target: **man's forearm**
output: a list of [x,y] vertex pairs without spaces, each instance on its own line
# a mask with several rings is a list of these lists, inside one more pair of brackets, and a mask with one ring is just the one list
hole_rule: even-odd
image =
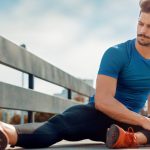
[[114,98],[110,98],[108,99],[107,97],[107,100],[96,100],[95,105],[96,109],[100,110],[101,111],[110,117],[118,121],[130,124],[142,126],[142,123],[145,118],[145,117],[132,111],[131,111],[124,106],[124,105]]

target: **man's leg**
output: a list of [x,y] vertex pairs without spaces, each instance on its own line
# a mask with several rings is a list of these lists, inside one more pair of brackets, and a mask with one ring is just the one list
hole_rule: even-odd
[[104,141],[105,143],[107,129],[111,124],[115,123],[114,121],[107,116],[100,112],[95,109],[94,104],[90,104],[86,105],[82,105],[74,106],[68,109],[63,113],[55,116],[47,121],[48,122],[37,124],[38,123],[19,125],[15,126],[16,130],[17,130],[18,138],[17,143],[13,144],[18,146],[27,147],[25,148],[47,147],[63,139],[71,141],[76,141],[84,139],[90,139],[98,141]]
[[[4,125],[0,125],[7,134],[9,137],[10,144],[13,145],[31,148],[42,147],[47,147],[63,139],[71,141],[76,141],[84,139],[89,139],[97,141],[101,141],[105,142],[107,129],[108,128],[113,124],[117,124],[126,129],[132,125],[130,125],[124,124],[113,120],[101,112],[96,110],[94,106],[94,104],[89,104],[87,105],[82,105],[74,106],[68,109],[63,113],[56,116],[43,123],[35,123],[20,125],[15,126],[15,128],[11,125],[6,125],[9,127],[6,127],[4,123]],[[135,131],[143,131],[148,134],[150,134],[150,132],[148,132],[140,127],[134,127]],[[18,138],[14,144],[16,134],[18,134]],[[12,141],[12,136],[14,136],[14,138]],[[139,140],[141,136],[139,134]]]

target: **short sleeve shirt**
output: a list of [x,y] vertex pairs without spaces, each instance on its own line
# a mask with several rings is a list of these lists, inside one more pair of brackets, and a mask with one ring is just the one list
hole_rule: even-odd
[[[129,109],[135,112],[140,112],[140,111],[144,106],[149,94],[150,94],[150,59],[145,59],[137,50],[135,46],[135,39],[133,39],[117,45],[110,48],[105,52],[102,58],[99,69],[98,74],[100,74],[112,77],[117,79],[117,86],[116,91],[115,98],[122,103]],[[94,102],[94,96],[90,98],[90,102]]]

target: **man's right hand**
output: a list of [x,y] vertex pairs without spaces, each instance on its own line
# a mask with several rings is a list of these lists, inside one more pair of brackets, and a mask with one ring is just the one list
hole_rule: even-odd
[[150,118],[143,116],[143,117],[141,121],[142,124],[140,125],[145,129],[150,130]]

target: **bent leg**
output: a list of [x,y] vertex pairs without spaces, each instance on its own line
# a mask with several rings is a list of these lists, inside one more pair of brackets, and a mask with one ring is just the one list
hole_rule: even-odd
[[64,120],[64,127],[66,128],[63,139],[71,141],[76,141],[86,139],[90,139],[96,141],[101,141],[105,142],[107,129],[110,125],[114,123],[114,120],[113,120],[101,112],[95,109],[95,108],[94,104],[89,104],[87,105],[81,105],[74,107],[72,107],[64,112],[60,117],[62,117]]

